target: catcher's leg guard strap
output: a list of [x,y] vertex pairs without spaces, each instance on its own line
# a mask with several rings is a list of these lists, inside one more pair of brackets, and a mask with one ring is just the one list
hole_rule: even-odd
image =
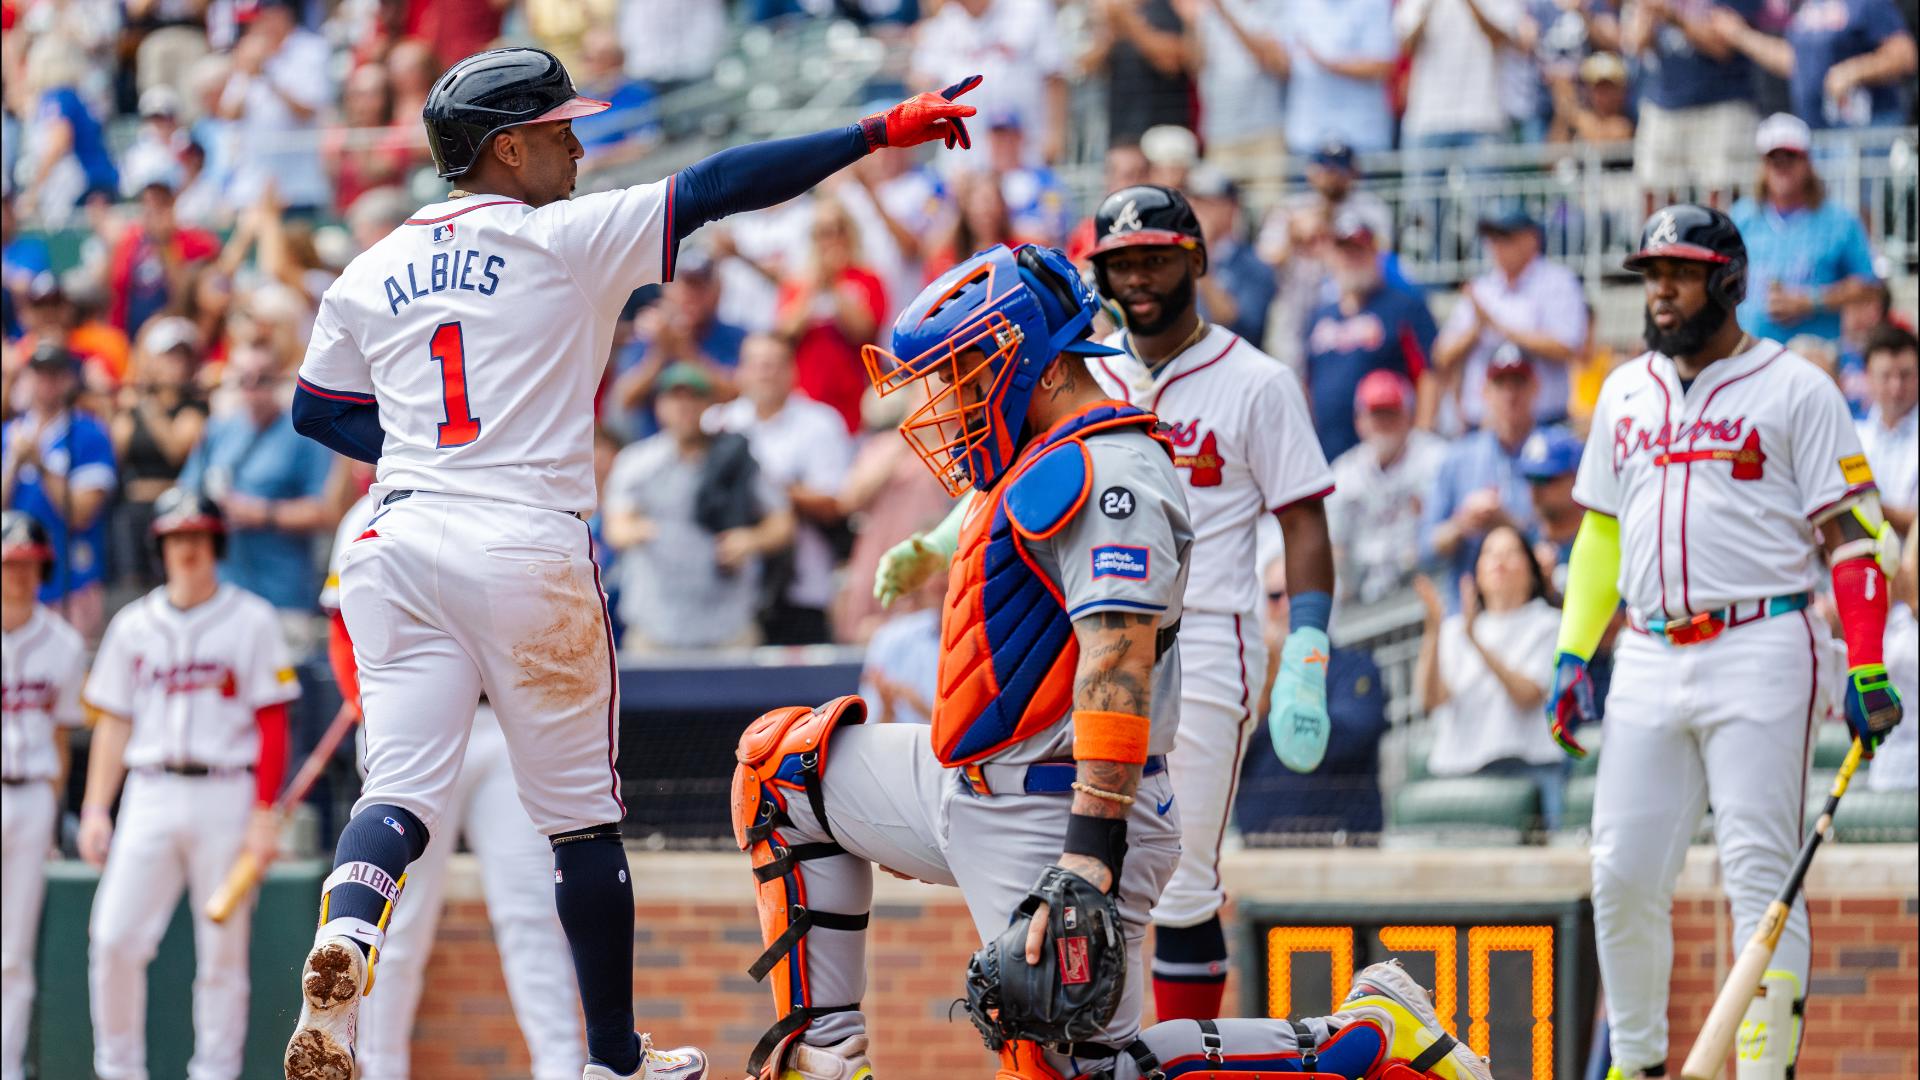
[[870,912],[853,915],[817,911],[798,905],[792,905],[787,908],[789,921],[785,930],[769,944],[748,971],[754,981],[761,981],[766,975],[794,946],[813,927],[845,931],[861,931],[867,928],[870,920]]
[[806,1006],[793,1009],[766,1031],[749,1054],[747,1070],[749,1077],[759,1077],[770,1063],[777,1069],[791,1040],[817,1018],[835,1013],[855,1011],[858,1003],[828,1007]]
[[1409,1062],[1409,1066],[1416,1071],[1424,1074],[1447,1056],[1458,1043],[1454,1037],[1443,1032],[1437,1040]]

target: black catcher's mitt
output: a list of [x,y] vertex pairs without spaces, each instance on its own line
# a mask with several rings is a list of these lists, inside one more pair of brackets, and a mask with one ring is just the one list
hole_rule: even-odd
[[[990,1050],[998,1051],[1007,1042],[1021,1040],[1057,1045],[1095,1039],[1114,1016],[1126,977],[1125,943],[1120,918],[1113,900],[1082,877],[1057,866],[1049,866],[1017,910],[1008,929],[973,955],[967,975],[967,1010]],[[1039,965],[1029,965],[1024,956],[1031,918],[1043,902],[1048,908],[1046,932]]]

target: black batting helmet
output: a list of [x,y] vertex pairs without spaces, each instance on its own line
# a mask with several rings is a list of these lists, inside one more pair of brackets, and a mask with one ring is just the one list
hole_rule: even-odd
[[1124,188],[1107,195],[1094,215],[1095,245],[1092,252],[1096,281],[1103,295],[1110,295],[1102,265],[1101,255],[1121,248],[1136,246],[1176,246],[1201,253],[1202,273],[1206,270],[1206,251],[1199,221],[1184,195],[1172,188],[1149,184]]
[[1624,268],[1635,273],[1642,272],[1649,261],[1657,258],[1670,258],[1707,263],[1714,267],[1708,279],[1708,295],[1718,304],[1728,309],[1736,308],[1745,299],[1747,280],[1747,252],[1739,230],[1727,215],[1716,209],[1692,204],[1680,204],[1661,209],[1648,219],[1643,231],[1639,249],[1624,260]]
[[9,509],[0,514],[0,562],[33,561],[39,564],[43,577],[50,571],[53,555],[49,535],[42,524],[23,510]]
[[440,178],[454,178],[469,170],[496,133],[513,126],[587,116],[610,107],[608,102],[578,96],[564,65],[552,54],[537,48],[515,47],[483,51],[460,60],[442,74],[431,89],[422,112],[431,152]]
[[205,532],[212,535],[217,558],[225,555],[227,529],[223,510],[212,499],[192,488],[174,487],[162,493],[153,504],[154,515],[149,532],[156,553],[163,538],[170,535],[189,532]]

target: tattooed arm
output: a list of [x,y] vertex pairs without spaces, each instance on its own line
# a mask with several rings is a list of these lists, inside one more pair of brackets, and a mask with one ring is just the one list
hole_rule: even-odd
[[[1142,717],[1149,715],[1157,615],[1108,611],[1092,614],[1075,621],[1074,629],[1080,652],[1075,679],[1074,704],[1076,712],[1110,712]],[[1141,780],[1142,765],[1108,760],[1084,759],[1077,761],[1077,779],[1084,785],[1121,795],[1133,796]],[[1120,820],[1128,815],[1129,806],[1078,791],[1073,794],[1072,813]],[[1106,889],[1111,882],[1107,867],[1098,860],[1084,855],[1068,854],[1060,864]]]

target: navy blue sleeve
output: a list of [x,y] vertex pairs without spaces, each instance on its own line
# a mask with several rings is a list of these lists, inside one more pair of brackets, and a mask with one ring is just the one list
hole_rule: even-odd
[[733,214],[777,205],[801,194],[869,152],[868,143],[859,124],[807,135],[755,143],[720,151],[680,171],[673,179],[671,211],[672,243],[676,243],[706,223]]
[[346,456],[369,463],[378,463],[384,442],[384,433],[380,423],[377,404],[370,398],[319,390],[300,380],[296,387],[291,409],[292,422],[298,433]]

